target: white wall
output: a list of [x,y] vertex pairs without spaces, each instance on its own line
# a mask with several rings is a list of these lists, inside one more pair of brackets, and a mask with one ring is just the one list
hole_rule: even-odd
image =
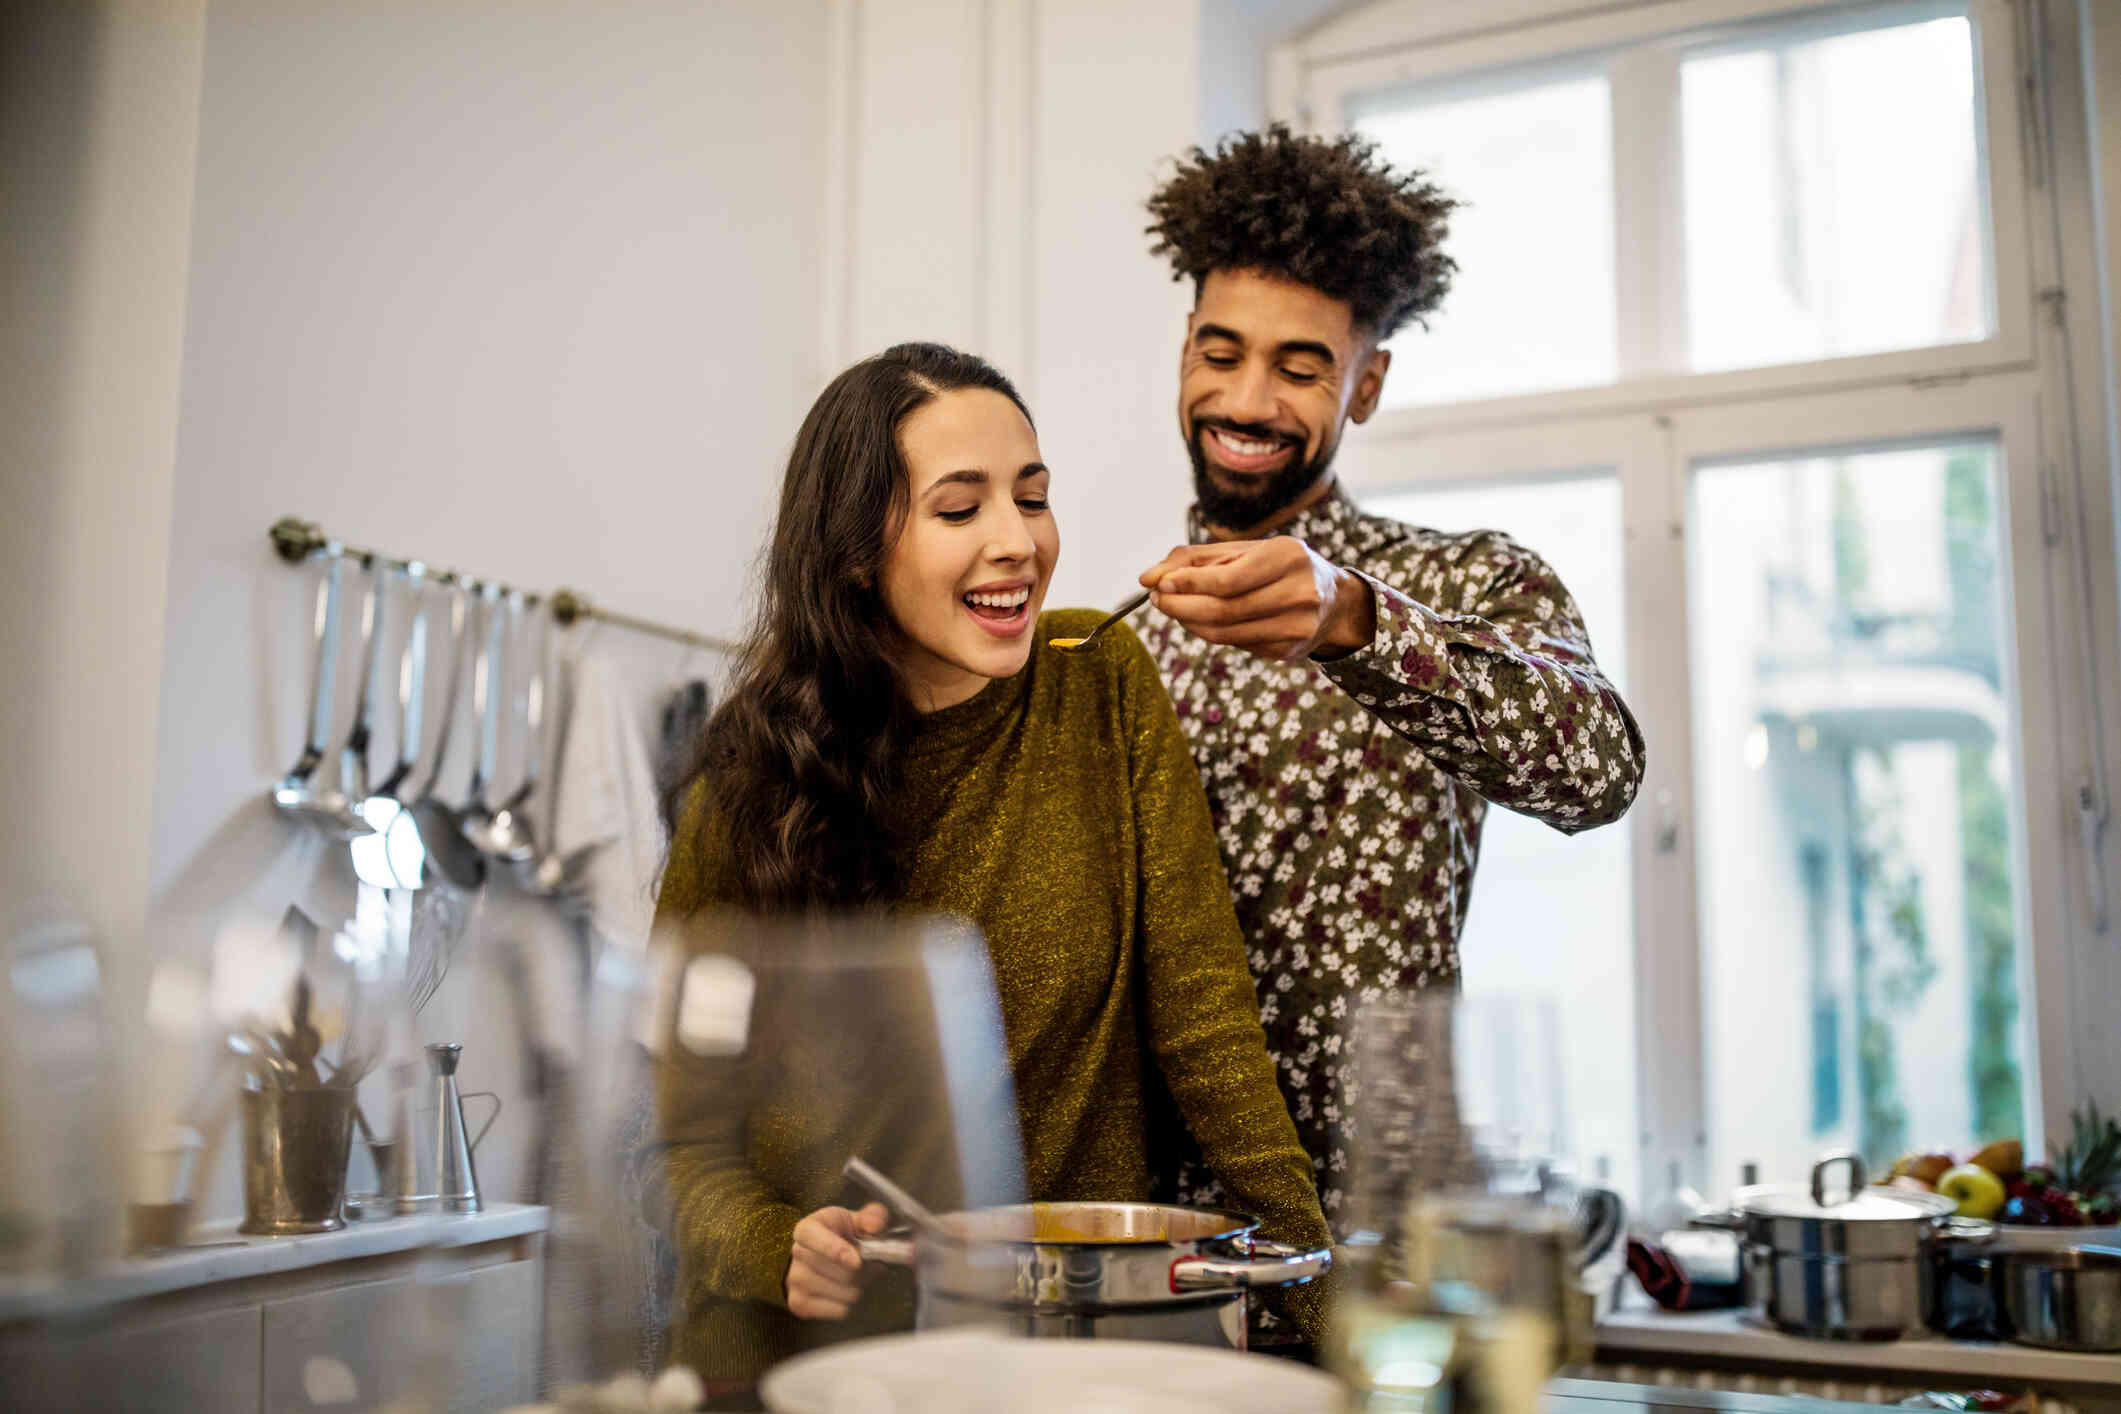
[[[272,814],[263,787],[293,760],[302,736],[311,578],[273,557],[264,530],[279,515],[299,513],[344,538],[537,588],[572,584],[612,607],[709,631],[733,632],[781,459],[817,379],[817,195],[823,183],[823,4],[698,5],[681,0],[290,6],[271,0],[214,0],[207,20],[181,420],[167,576],[167,642],[153,809],[154,955],[203,958],[212,934],[233,916],[273,917],[298,897],[330,924],[352,904],[345,853]],[[464,1040],[466,1087],[516,1092],[514,1016],[491,962],[494,936],[516,925],[490,911],[424,1022],[430,1038]],[[513,1197],[525,1111],[512,1103],[479,1166],[490,1192]],[[340,723],[347,721],[355,674],[350,630],[341,657]]]
[[1191,297],[1148,252],[1142,207],[1163,161],[1195,140],[1195,61],[1202,16],[1193,0],[1091,1],[1054,6],[1019,0],[839,0],[835,65],[847,90],[836,120],[826,243],[845,260],[828,295],[822,341],[833,368],[905,337],[941,337],[987,356],[1016,380],[1031,406],[1049,465],[1064,549],[1048,604],[1111,604],[1131,591],[1136,575],[1182,537],[1189,473],[1176,428],[1176,355]]
[[[46,25],[112,81],[73,92],[55,77],[31,108],[51,128],[32,153],[68,198],[8,208],[48,280],[12,282],[10,363],[11,456],[39,467],[6,531],[10,580],[57,573],[65,615],[7,614],[7,660],[49,666],[31,699],[9,698],[10,763],[11,841],[57,841],[33,877],[104,925],[137,980],[155,959],[199,959],[230,917],[272,918],[292,898],[327,916],[352,902],[343,854],[271,813],[263,789],[294,757],[301,733],[312,577],[272,557],[264,529],[294,512],[342,537],[535,587],[575,585],[616,609],[733,634],[788,442],[815,389],[848,360],[902,337],[948,337],[987,353],[1020,380],[1038,417],[1066,540],[1053,603],[1112,602],[1181,534],[1188,472],[1175,427],[1175,357],[1190,293],[1148,254],[1141,205],[1167,158],[1196,140],[1206,17],[1195,0],[1038,5],[1029,0],[819,0],[706,6],[669,0],[311,6],[249,0],[158,6],[110,0],[107,33],[52,5]],[[513,1014],[490,967],[463,965],[427,1019],[465,1041],[471,1078],[514,1095]],[[524,1128],[515,1107],[480,1174],[507,1197]],[[351,711],[352,634],[340,657],[339,724]],[[218,1207],[233,1208],[233,1165],[223,1160]],[[648,650],[647,675],[678,665]],[[185,1077],[157,1077],[166,1102]]]

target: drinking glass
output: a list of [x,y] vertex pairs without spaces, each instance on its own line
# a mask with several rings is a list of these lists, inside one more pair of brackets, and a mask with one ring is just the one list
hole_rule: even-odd
[[1351,1408],[1364,1412],[1534,1409],[1546,1380],[1584,1345],[1589,1319],[1576,1287],[1575,1187],[1569,1178],[1567,1127],[1553,1002],[1537,996],[1463,998],[1435,993],[1379,997],[1358,1007],[1346,1037],[1352,1058],[1347,1100],[1353,1126],[1344,1285],[1329,1359],[1351,1387]]

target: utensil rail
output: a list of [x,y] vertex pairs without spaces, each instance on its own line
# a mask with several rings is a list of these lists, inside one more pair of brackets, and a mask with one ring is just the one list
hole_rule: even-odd
[[548,603],[553,620],[565,628],[585,619],[711,651],[734,655],[740,646],[727,639],[603,608],[578,591],[562,588],[543,594],[456,570],[437,569],[429,562],[358,546],[328,537],[318,524],[289,515],[274,522],[267,533],[278,555],[291,564],[301,565],[315,552],[336,545],[341,553],[368,561],[380,568],[411,570],[416,567],[435,583],[490,586],[505,594],[522,593],[524,608]]

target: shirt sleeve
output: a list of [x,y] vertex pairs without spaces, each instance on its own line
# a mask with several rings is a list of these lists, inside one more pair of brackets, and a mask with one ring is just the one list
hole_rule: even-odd
[[1498,533],[1477,537],[1454,562],[1409,575],[1406,590],[1357,569],[1375,595],[1376,633],[1369,647],[1316,665],[1325,676],[1394,731],[1418,746],[1435,765],[1490,801],[1572,833],[1619,819],[1631,804],[1642,780],[1646,753],[1641,731],[1628,708],[1594,661],[1579,610],[1559,578],[1539,558]]
[[[1234,1206],[1261,1219],[1263,1236],[1315,1249],[1331,1242],[1310,1169],[1276,1077],[1259,1018],[1259,1005],[1199,775],[1153,661],[1132,631],[1121,625],[1107,631],[1107,647],[1123,659],[1121,692],[1139,845],[1141,947],[1145,979],[1144,1011],[1150,1046],[1181,1115]],[[1288,1290],[1281,1305],[1314,1344],[1323,1335],[1327,1300],[1323,1282]]]
[[[723,1298],[755,1300],[786,1308],[785,1279],[791,1256],[794,1229],[803,1214],[782,1198],[751,1164],[746,1150],[747,1097],[756,1092],[758,1064],[752,1055],[698,1057],[673,1038],[656,1067],[660,1144],[674,1233],[688,1285]],[[696,785],[675,833],[656,909],[656,939],[696,955],[717,946],[710,905],[725,901],[726,847],[706,811],[703,791]]]

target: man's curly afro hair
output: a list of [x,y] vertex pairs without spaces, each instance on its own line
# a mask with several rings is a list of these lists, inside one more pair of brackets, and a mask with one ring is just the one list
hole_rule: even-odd
[[1308,286],[1349,305],[1357,325],[1379,340],[1438,308],[1456,265],[1442,250],[1449,214],[1458,204],[1414,170],[1399,173],[1377,157],[1373,141],[1350,133],[1333,139],[1296,135],[1278,122],[1264,132],[1239,133],[1223,140],[1212,154],[1195,146],[1148,203],[1155,254],[1169,256],[1176,279],[1192,277],[1197,291],[1207,275],[1216,270],[1252,270]]

